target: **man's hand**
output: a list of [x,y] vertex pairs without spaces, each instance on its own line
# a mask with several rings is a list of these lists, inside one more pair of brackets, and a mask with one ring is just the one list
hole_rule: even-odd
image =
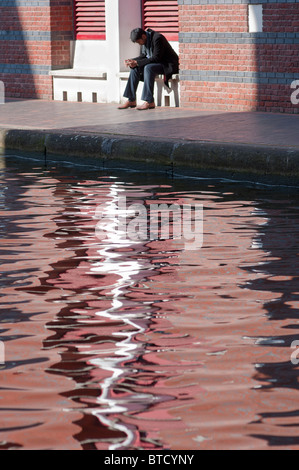
[[137,67],[137,65],[138,65],[136,60],[130,59],[125,61],[125,65],[128,67],[133,68]]

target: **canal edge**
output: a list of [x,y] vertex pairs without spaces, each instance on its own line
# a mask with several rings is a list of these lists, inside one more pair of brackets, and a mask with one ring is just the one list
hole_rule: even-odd
[[288,176],[299,177],[299,148],[283,147],[274,147],[262,145],[243,144],[228,142],[198,141],[150,138],[112,134],[98,134],[59,132],[52,132],[48,130],[6,129],[0,129],[0,147],[2,151],[11,150],[40,153],[45,156],[45,161],[51,161],[52,156],[68,157],[81,163],[88,159],[98,159],[100,163],[104,165],[114,160],[120,160],[132,163],[137,162],[155,165],[162,165],[173,171],[178,171],[182,168],[198,170],[202,169],[247,172],[263,175]]

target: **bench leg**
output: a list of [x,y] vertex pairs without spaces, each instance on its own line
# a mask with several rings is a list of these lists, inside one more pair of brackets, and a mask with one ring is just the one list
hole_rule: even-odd
[[[167,89],[164,85],[164,80],[160,78],[156,78],[155,82],[156,84],[156,90],[157,106],[161,107],[162,105],[162,93],[164,88]],[[174,98],[175,106],[179,108],[179,91],[178,80],[170,80],[169,85],[170,83],[170,89],[171,89],[170,93],[173,92],[174,94]]]
[[162,98],[163,84],[163,80],[159,79],[156,79],[157,91],[157,106],[161,107],[162,105]]
[[178,81],[176,80],[172,80],[171,82],[172,86],[171,87],[173,91],[174,95],[175,105],[177,107],[179,107],[179,92]]

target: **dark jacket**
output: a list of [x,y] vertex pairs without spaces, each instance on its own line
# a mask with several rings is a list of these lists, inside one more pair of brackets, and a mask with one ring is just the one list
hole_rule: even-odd
[[137,62],[141,77],[141,80],[143,80],[143,70],[146,65],[153,63],[158,63],[163,65],[164,69],[164,80],[166,85],[168,86],[168,80],[171,78],[172,74],[177,74],[179,71],[179,58],[178,56],[165,37],[161,34],[153,30],[149,29],[146,31],[149,32],[151,37],[151,57],[147,59],[147,56],[144,45],[141,55],[135,59]]

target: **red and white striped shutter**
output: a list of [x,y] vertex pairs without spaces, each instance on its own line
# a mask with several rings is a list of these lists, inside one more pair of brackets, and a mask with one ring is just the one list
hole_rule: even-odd
[[177,41],[178,39],[179,28],[178,5],[178,0],[143,0],[143,29],[150,28],[158,32],[163,34],[168,40]]
[[75,21],[76,39],[87,40],[95,39],[106,40],[106,30],[105,7],[105,0],[74,0],[75,4]]

